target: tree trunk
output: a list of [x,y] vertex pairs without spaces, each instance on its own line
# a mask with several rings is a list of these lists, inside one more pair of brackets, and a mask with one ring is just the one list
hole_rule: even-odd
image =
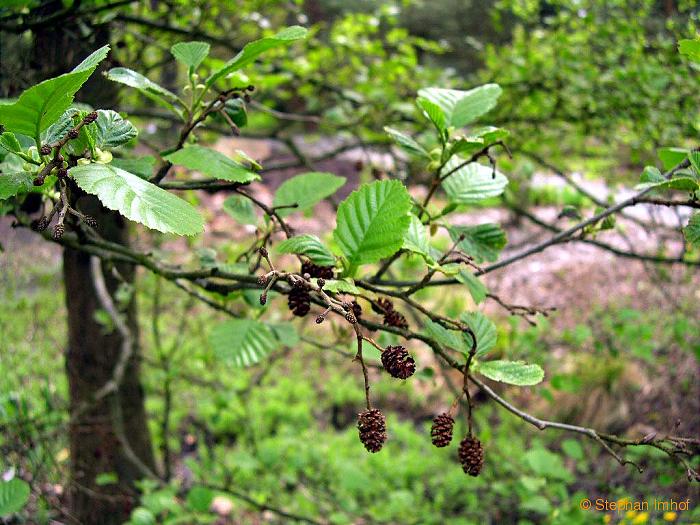
[[[104,327],[95,320],[101,305],[93,284],[89,255],[66,248],[63,258],[63,268],[68,316],[68,344],[65,356],[65,364],[68,377],[72,423],[69,428],[70,454],[70,485],[67,491],[68,513],[79,523],[121,524],[128,519],[130,511],[136,501],[135,481],[145,477],[129,457],[122,438],[127,438],[127,445],[146,467],[154,471],[154,461],[144,405],[144,394],[139,377],[139,348],[134,349],[117,393],[94,403],[95,393],[111,379],[121,353],[123,338],[117,330],[106,332]],[[57,23],[65,29],[55,31],[55,25],[35,31],[29,66],[37,73],[34,82],[67,72],[91,52],[109,41],[109,28],[105,25],[93,27],[90,36],[83,37],[75,19],[68,18]],[[74,187],[73,205],[98,219],[100,234],[109,241],[128,244],[127,222],[118,214],[103,208],[95,197],[82,194]],[[77,99],[99,108],[114,107],[117,101],[117,87],[102,76],[105,66],[101,67],[79,93]],[[133,268],[123,266],[109,267],[103,264],[103,273],[108,290],[112,296],[120,283],[115,274],[129,283],[134,277]],[[135,303],[133,299],[123,310],[133,341],[138,341]],[[43,3],[39,9],[48,15],[64,8],[61,0]],[[118,432],[113,415],[115,405],[121,408],[123,432]],[[97,482],[100,474],[116,475],[118,481],[111,483]],[[90,21],[82,19],[83,23],[90,25]]]

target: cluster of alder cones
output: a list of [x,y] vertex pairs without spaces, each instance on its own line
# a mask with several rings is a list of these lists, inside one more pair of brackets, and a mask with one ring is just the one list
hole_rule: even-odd
[[[380,451],[387,439],[386,419],[382,412],[375,408],[369,408],[359,414],[357,423],[360,440],[369,452],[375,453]],[[381,361],[384,368],[392,377],[404,380],[412,376],[416,370],[415,361],[404,347],[399,345],[389,345],[381,352]],[[458,453],[458,457],[465,473],[477,477],[482,469],[484,461],[483,448],[479,440],[470,434],[461,441]],[[431,430],[432,443],[437,447],[446,447],[451,443],[455,421],[449,413],[442,413],[434,418]],[[404,329],[408,329],[408,324],[404,316],[394,308],[392,301],[386,298],[380,298],[371,304],[373,311],[384,316],[383,323],[388,326]],[[294,315],[302,317],[309,313],[311,300],[308,290],[302,286],[293,286],[288,296],[288,306]],[[334,279],[333,267],[320,266],[307,261],[302,264],[301,273],[305,278],[316,278],[322,288],[326,279]],[[360,319],[363,310],[357,302],[353,301],[351,305],[354,319]],[[320,316],[317,322],[322,322],[324,318]]]

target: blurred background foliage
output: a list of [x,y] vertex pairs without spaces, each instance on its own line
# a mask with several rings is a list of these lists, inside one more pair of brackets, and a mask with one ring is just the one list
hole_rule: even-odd
[[[677,53],[677,40],[697,34],[698,4],[690,0],[464,0],[291,0],[112,2],[108,0],[49,2],[13,0],[0,5],[0,97],[13,96],[37,79],[57,74],[34,54],[33,40],[55,13],[71,12],[70,24],[53,30],[74,32],[87,41],[106,37],[113,45],[110,66],[134,67],[169,88],[181,84],[185,75],[169,57],[170,45],[183,40],[208,40],[214,48],[203,68],[216,69],[247,42],[290,24],[310,26],[313,35],[303,44],[271,53],[269,60],[231,80],[232,85],[255,84],[256,95],[243,136],[291,145],[330,139],[331,145],[362,144],[389,151],[386,124],[418,134],[415,91],[431,84],[465,89],[484,82],[498,82],[505,90],[489,122],[509,129],[513,159],[499,158],[500,168],[514,175],[509,198],[534,206],[590,205],[586,198],[568,188],[530,185],[543,157],[566,173],[575,170],[610,187],[629,182],[662,146],[694,144],[700,122],[696,103],[700,85],[697,69]],[[418,387],[382,379],[374,384],[378,404],[390,412],[391,439],[382,455],[366,455],[356,441],[355,415],[364,395],[347,351],[330,332],[321,352],[312,341],[299,340],[264,364],[247,370],[221,368],[208,346],[205,327],[218,317],[153,276],[144,274],[138,282],[148,412],[156,447],[170,462],[173,482],[165,489],[143,483],[144,494],[130,523],[294,523],[302,516],[319,523],[470,524],[495,523],[700,523],[697,488],[689,487],[680,471],[661,457],[644,457],[645,474],[620,467],[595,444],[554,432],[539,433],[488,403],[479,406],[476,424],[488,453],[488,467],[479,479],[467,479],[458,467],[453,449],[432,450],[427,434],[433,415],[449,404],[451,394],[441,370],[421,366]],[[499,353],[540,362],[548,372],[544,384],[512,395],[535,414],[619,432],[631,431],[640,419],[665,429],[681,401],[698,410],[697,370],[700,351],[697,293],[691,273],[679,277],[645,266],[650,289],[678,286],[669,293],[648,293],[641,305],[626,296],[584,298],[566,305],[566,319],[540,320],[535,328],[507,316],[499,318]],[[62,366],[65,317],[58,260],[49,253],[42,263],[28,253],[0,257],[0,385],[0,468],[21,463],[46,489],[17,520],[22,523],[50,523],[58,513],[67,468],[66,443],[49,429],[66,418],[67,395]],[[579,510],[581,498],[693,499],[693,510],[685,513],[598,513]],[[157,146],[168,142],[175,130],[157,109],[132,91],[121,91],[119,108],[148,128],[141,141]],[[473,307],[466,297],[422,297],[456,313]],[[401,175],[419,180],[422,175],[407,159],[400,159]],[[278,112],[312,117],[300,120],[277,118]],[[644,386],[653,377],[654,393]]]

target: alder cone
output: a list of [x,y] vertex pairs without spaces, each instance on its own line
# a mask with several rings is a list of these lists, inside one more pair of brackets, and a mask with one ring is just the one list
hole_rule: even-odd
[[375,453],[381,450],[387,438],[385,417],[379,409],[369,409],[360,413],[358,417],[358,428],[360,441],[370,453]]
[[479,440],[471,436],[467,436],[461,441],[459,449],[459,460],[465,473],[475,477],[479,475],[482,469],[484,462],[484,453],[483,448]]
[[301,317],[307,315],[310,310],[310,295],[306,289],[302,288],[293,287],[288,296],[288,306],[294,315]]
[[360,304],[355,300],[353,300],[351,304],[351,310],[357,320],[360,320],[362,315],[362,308]]
[[401,379],[406,379],[414,374],[416,369],[415,362],[406,349],[402,346],[389,346],[381,353],[381,359],[383,366],[388,373],[393,377]]
[[317,265],[309,261],[302,263],[301,274],[303,275],[308,273],[311,277],[327,279],[333,279],[334,275],[333,271],[333,267],[323,266]]
[[406,318],[399,312],[395,310],[392,310],[385,314],[384,319],[384,325],[398,328],[403,329],[408,329],[408,324]]
[[432,444],[437,447],[440,448],[448,446],[451,442],[453,435],[454,419],[447,413],[441,413],[434,418],[431,430]]
[[63,237],[65,230],[64,226],[61,224],[55,226],[53,233],[53,239],[55,240],[59,240]]
[[372,309],[375,313],[382,314],[386,314],[390,312],[394,311],[394,306],[392,301],[386,298],[380,298],[374,303],[372,303]]

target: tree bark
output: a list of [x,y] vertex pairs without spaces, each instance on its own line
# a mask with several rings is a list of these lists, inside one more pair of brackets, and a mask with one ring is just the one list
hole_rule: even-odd
[[[128,457],[122,437],[126,436],[130,449],[152,471],[155,465],[144,404],[144,392],[140,383],[138,348],[134,348],[118,391],[94,404],[95,393],[111,379],[121,353],[123,338],[117,330],[109,332],[96,320],[101,304],[94,288],[90,265],[90,257],[80,252],[66,248],[63,257],[63,269],[68,317],[68,341],[65,356],[65,366],[68,378],[72,423],[69,427],[70,455],[70,482],[67,492],[67,506],[71,519],[83,524],[120,524],[127,520],[130,512],[137,500],[135,481],[145,476]],[[70,17],[34,32],[34,38],[27,65],[32,71],[35,82],[67,72],[91,52],[109,42],[109,26],[91,27],[90,36],[83,36],[76,19]],[[128,244],[128,225],[120,215],[104,208],[95,197],[83,194],[74,186],[72,200],[75,207],[97,218],[99,232],[109,241]],[[97,108],[114,107],[118,101],[116,85],[103,78],[102,73],[108,66],[103,65],[85,85],[76,98]],[[103,265],[103,272],[108,290],[113,298],[121,279],[131,283],[134,276],[133,268],[124,266],[110,267]],[[122,310],[134,341],[138,341],[135,303],[132,299]],[[48,1],[39,6],[40,14],[49,15],[63,9],[62,1]],[[116,403],[123,415],[123,432],[118,432],[113,414]],[[96,483],[100,474],[117,475],[116,483]],[[81,23],[91,26],[90,21],[83,19]]]

